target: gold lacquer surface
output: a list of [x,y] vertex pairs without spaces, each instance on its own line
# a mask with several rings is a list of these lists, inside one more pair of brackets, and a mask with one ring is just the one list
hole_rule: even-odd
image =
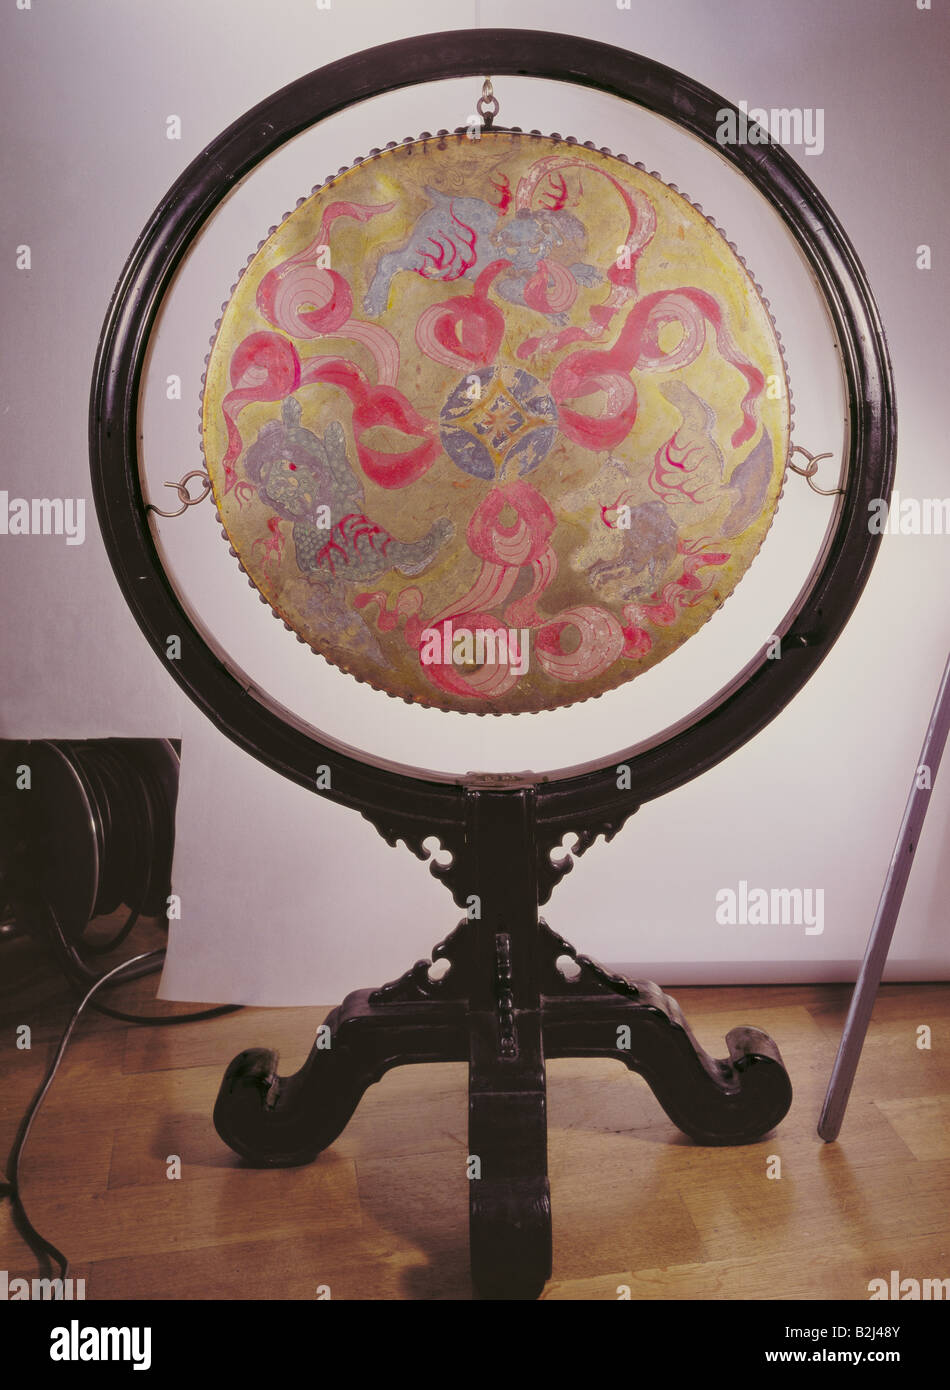
[[209,359],[203,403],[203,445],[220,518],[239,561],[277,614],[326,660],[391,695],[448,710],[502,713],[548,709],[596,696],[631,679],[682,645],[728,597],[758,550],[778,505],[789,448],[789,396],[783,359],[771,318],[743,264],[717,229],[679,193],[625,161],[575,144],[504,131],[421,140],[381,152],[331,180],[293,212],[254,255],[227,304]]

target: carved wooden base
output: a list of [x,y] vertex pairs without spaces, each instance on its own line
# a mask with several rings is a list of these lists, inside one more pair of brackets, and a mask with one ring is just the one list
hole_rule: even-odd
[[[631,983],[582,957],[538,919],[536,971],[533,982],[517,979],[509,934],[490,932],[482,922],[465,922],[433,954],[452,965],[440,981],[429,980],[430,961],[418,962],[404,977],[375,991],[357,990],[329,1015],[304,1066],[290,1078],[277,1075],[277,1054],[261,1048],[243,1052],[229,1065],[213,1115],[219,1135],[238,1153],[258,1165],[285,1166],[309,1163],[340,1134],[367,1087],[397,1064],[469,1060],[470,1073],[469,1144],[471,1266],[475,1289],[482,1298],[536,1299],[551,1273],[551,1226],[546,1154],[545,1058],[577,1056],[616,1058],[644,1076],[673,1123],[701,1144],[743,1144],[763,1136],[785,1116],[791,1101],[791,1086],[775,1043],[756,1028],[736,1028],[727,1036],[728,1060],[713,1060],[695,1041],[675,1001],[648,982]],[[472,965],[484,952],[488,936],[492,1007],[473,1007]],[[569,981],[555,963],[568,956],[580,971]],[[535,1007],[519,1008],[517,1001],[525,990],[538,993]]]
[[[374,991],[357,990],[329,1015],[304,1066],[290,1078],[277,1075],[277,1054],[264,1048],[242,1052],[227,1069],[213,1114],[217,1131],[232,1149],[257,1165],[284,1166],[308,1163],[339,1136],[367,1087],[393,1066],[426,1062],[469,1061],[470,1262],[476,1291],[482,1298],[529,1299],[538,1297],[551,1273],[551,1220],[547,1163],[545,1058],[576,1056],[616,1058],[644,1076],[674,1124],[702,1144],[742,1144],[760,1138],[783,1118],[791,1102],[791,1086],[774,1042],[755,1028],[736,1028],[727,1036],[728,1060],[714,1060],[695,1041],[676,1003],[651,983],[635,983],[606,971],[549,930],[537,910],[574,859],[554,857],[556,829],[537,826],[535,788],[529,784],[498,790],[477,778],[466,791],[464,833],[454,844],[451,864],[431,866],[469,913],[450,936],[400,978]],[[579,835],[574,857],[593,843],[596,832],[591,826]],[[392,842],[392,826],[378,826]],[[621,822],[603,827],[611,836]]]

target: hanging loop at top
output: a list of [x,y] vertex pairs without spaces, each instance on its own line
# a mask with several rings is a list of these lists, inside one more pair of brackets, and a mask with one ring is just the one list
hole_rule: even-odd
[[479,115],[483,120],[486,129],[491,129],[494,117],[499,113],[499,103],[493,92],[491,78],[485,77],[481,95],[476,105],[476,109]]

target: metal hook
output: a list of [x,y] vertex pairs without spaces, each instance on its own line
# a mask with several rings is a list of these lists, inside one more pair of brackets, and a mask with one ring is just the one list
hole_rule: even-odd
[[[788,462],[788,467],[801,476],[805,477],[813,491],[821,495],[828,496],[843,494],[846,489],[842,488],[825,489],[820,487],[814,482],[814,478],[818,471],[819,462],[825,459],[833,457],[833,452],[828,452],[817,455],[813,455],[801,445],[793,445]],[[797,452],[801,454],[808,460],[808,466],[804,468],[798,467],[790,457]]]
[[[161,517],[174,518],[183,514],[189,507],[197,505],[204,501],[210,492],[212,485],[210,476],[202,470],[194,470],[186,474],[179,482],[165,481],[164,486],[176,489],[179,501],[183,504],[177,511],[165,511],[160,509],[152,503],[147,503],[146,510],[154,512]],[[187,484],[195,477],[201,478],[203,482],[203,490],[199,496],[192,498],[188,491]]]
[[499,110],[499,103],[493,92],[492,83],[490,77],[486,77],[483,82],[482,93],[476,105],[476,111],[483,120],[486,129],[491,129],[493,120]]

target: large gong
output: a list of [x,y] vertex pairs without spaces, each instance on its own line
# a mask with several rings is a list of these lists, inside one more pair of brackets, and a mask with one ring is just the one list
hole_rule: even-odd
[[277,615],[331,662],[392,695],[447,709],[500,713],[548,709],[599,694],[636,676],[683,643],[727,598],[763,542],[782,487],[789,445],[789,402],[781,351],[769,314],[748,271],[715,226],[678,193],[644,171],[592,149],[516,132],[475,129],[380,150],[314,193],[266,240],[236,286],[213,344],[203,402],[204,451],[220,517],[237,556]]
[[[287,777],[365,815],[383,835],[427,860],[463,910],[463,922],[398,981],[350,994],[333,1013],[304,1068],[284,1079],[270,1050],[245,1051],[228,1067],[214,1116],[220,1136],[259,1165],[303,1164],[336,1139],[368,1085],[399,1063],[467,1060],[470,1074],[470,1234],[474,1288],[485,1297],[536,1297],[552,1269],[543,1064],[548,1057],[604,1056],[644,1074],[673,1123],[702,1144],[742,1144],[760,1137],[786,1115],[792,1091],[775,1042],[755,1028],[733,1028],[722,1060],[698,1047],[676,1003],[651,983],[610,974],[549,929],[537,910],[598,834],[610,839],[639,806],[710,768],[764,728],[814,673],[857,604],[881,537],[868,529],[869,503],[890,493],[896,420],[884,335],[862,267],[832,211],[792,157],[766,138],[725,146],[716,138],[728,101],[645,57],[569,35],[480,29],[425,36],[353,55],[302,78],[246,114],[206,149],[170,190],[133,249],[105,321],[93,382],[89,449],[104,542],[125,596],[156,654],[201,709],[241,747]],[[635,695],[716,631],[718,609],[740,607],[792,505],[790,468],[828,495],[827,525],[792,603],[759,633],[747,661],[687,715],[586,757],[558,722],[559,765],[515,774],[481,753],[477,772],[437,771],[324,729],[304,691],[299,708],[266,689],[274,661],[249,674],[177,578],[142,459],[141,402],[153,333],[183,264],[234,188],[295,135],[397,88],[491,75],[566,82],[633,104],[717,155],[746,180],[807,271],[830,327],[845,419],[837,484],[823,489],[792,458],[790,384],[809,351],[786,356],[754,245],[737,248],[706,210],[658,172],[593,143],[496,124],[493,95],[482,119],[365,149],[268,229],[265,211],[229,282],[200,383],[200,445],[217,518],[182,549],[210,546],[227,566],[227,621],[241,637],[255,615],[318,679],[325,668],[356,697],[387,703],[407,717],[485,730],[563,720]],[[783,557],[809,548],[795,534]]]

